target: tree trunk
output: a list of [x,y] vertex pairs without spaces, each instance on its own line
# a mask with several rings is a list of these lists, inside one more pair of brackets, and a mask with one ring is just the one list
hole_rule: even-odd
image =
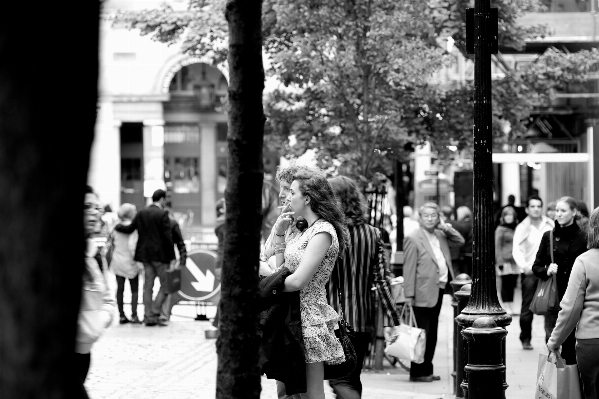
[[262,103],[262,93],[264,86],[264,73],[262,60],[261,11],[262,0],[227,0],[226,16],[229,26],[229,128],[228,145],[229,151],[226,196],[226,230],[222,279],[222,298],[220,304],[221,314],[217,344],[218,360],[216,399],[259,399],[261,390],[258,351],[259,346],[258,325],[257,295],[261,216],[261,193],[263,181],[262,147],[265,118]]
[[38,1],[6,3],[0,15],[0,182],[3,193],[0,197],[0,219],[3,231],[0,237],[0,377],[0,397],[4,399],[31,399],[88,397],[73,371],[72,364],[82,283],[83,259],[83,200],[96,115],[98,66],[99,1],[71,1],[57,2]]

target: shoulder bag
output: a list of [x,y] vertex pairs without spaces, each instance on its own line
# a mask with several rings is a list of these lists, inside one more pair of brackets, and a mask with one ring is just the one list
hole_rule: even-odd
[[[385,354],[395,357],[403,361],[412,362],[419,364],[424,363],[424,355],[426,348],[426,333],[424,329],[418,328],[414,314],[413,308],[410,304],[406,303],[403,307],[400,317],[401,324],[395,330],[393,334],[390,338],[385,349]],[[408,309],[409,315],[404,318],[404,312]]]
[[[557,314],[560,309],[560,301],[557,286],[556,274],[555,274],[546,280],[541,280],[539,281],[529,309],[535,314],[540,315]],[[553,229],[550,232],[550,251],[551,263],[554,263],[553,248]]]
[[355,340],[355,333],[352,327],[348,324],[344,318],[340,291],[339,296],[340,312],[339,316],[338,327],[335,331],[335,335],[342,345],[345,357],[345,361],[339,364],[333,365],[324,364],[324,379],[326,380],[342,378],[350,374],[355,368],[357,364],[357,357],[352,340]]

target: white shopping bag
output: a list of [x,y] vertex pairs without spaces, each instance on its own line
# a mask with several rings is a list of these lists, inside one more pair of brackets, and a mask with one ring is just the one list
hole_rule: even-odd
[[396,357],[402,360],[419,364],[424,362],[424,357],[426,346],[426,335],[424,330],[417,327],[416,321],[414,315],[411,305],[405,304],[399,320],[403,320],[403,315],[407,308],[410,315],[407,324],[402,323],[396,328],[385,349],[385,354]]
[[551,356],[540,354],[536,389],[535,394],[535,399],[557,399],[557,368],[555,362],[551,360]]

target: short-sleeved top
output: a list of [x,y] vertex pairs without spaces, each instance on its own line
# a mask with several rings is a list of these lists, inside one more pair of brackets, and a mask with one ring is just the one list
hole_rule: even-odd
[[[326,232],[330,234],[332,239],[332,243],[325,255],[318,269],[308,284],[300,292],[300,305],[302,308],[302,325],[307,325],[320,324],[327,321],[320,316],[320,304],[328,305],[326,293],[326,286],[336,262],[339,251],[339,245],[336,232],[332,224],[320,218],[302,233],[292,238],[287,244],[285,254],[285,266],[293,272],[297,270],[304,254],[308,243],[315,235],[322,232]],[[307,320],[303,320],[306,315]]]

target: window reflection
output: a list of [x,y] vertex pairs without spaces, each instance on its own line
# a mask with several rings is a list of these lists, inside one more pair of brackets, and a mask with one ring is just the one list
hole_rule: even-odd
[[165,159],[165,181],[171,184],[166,184],[171,188],[173,193],[181,194],[192,193],[199,193],[199,159],[195,157],[177,157],[175,158],[169,158]]

